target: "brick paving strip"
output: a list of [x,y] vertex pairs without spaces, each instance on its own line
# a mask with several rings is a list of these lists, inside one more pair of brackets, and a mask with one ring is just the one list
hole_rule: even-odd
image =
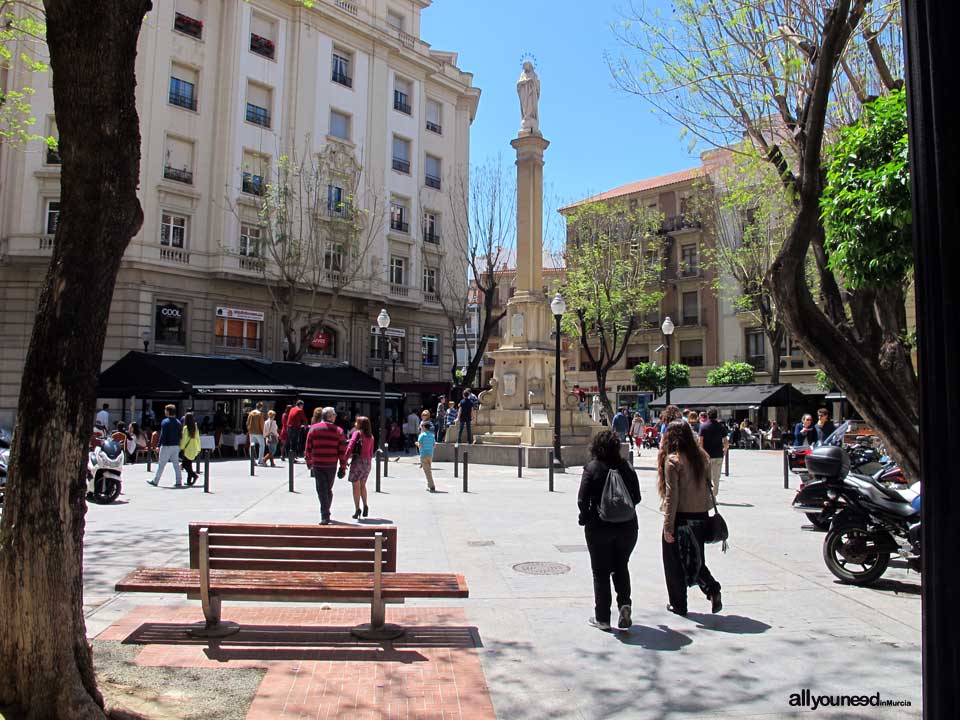
[[230,606],[224,614],[241,625],[241,632],[226,639],[206,641],[186,637],[186,625],[202,621],[202,614],[197,606],[179,605],[175,606],[139,606],[97,636],[97,640],[143,645],[136,659],[136,665],[213,669],[262,668],[267,670],[247,715],[248,720],[349,718],[353,720],[485,720],[496,718],[478,654],[481,642],[477,629],[468,625],[462,608],[432,608],[388,609],[388,620],[405,626],[408,633],[393,642],[375,643],[358,640],[350,634],[350,628],[369,619],[366,608],[282,607]]

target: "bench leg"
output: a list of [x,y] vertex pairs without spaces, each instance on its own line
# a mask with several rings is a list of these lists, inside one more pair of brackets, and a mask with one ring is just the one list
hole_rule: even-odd
[[239,631],[240,626],[234,622],[221,620],[221,598],[214,595],[202,597],[202,606],[205,618],[205,623],[195,625],[187,632],[191,637],[200,638],[220,638],[232,635]]
[[352,635],[361,639],[378,641],[395,639],[403,635],[406,631],[403,627],[385,622],[385,603],[381,601],[374,601],[371,605],[371,622],[357,626],[351,629]]

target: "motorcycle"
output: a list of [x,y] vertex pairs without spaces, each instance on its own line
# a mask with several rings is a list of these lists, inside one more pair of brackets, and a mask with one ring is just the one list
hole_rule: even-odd
[[831,523],[823,544],[823,559],[829,571],[843,583],[867,586],[880,578],[887,569],[892,554],[897,554],[906,560],[909,568],[919,571],[921,555],[920,538],[919,483],[912,488],[895,489],[879,482],[871,476],[851,474],[848,456],[841,447],[818,447],[807,457],[806,464],[812,477],[822,478],[827,485],[825,509],[831,512]]
[[94,440],[93,446],[89,452],[86,476],[87,494],[87,499],[98,504],[108,504],[113,502],[119,497],[122,487],[121,479],[124,460],[123,451],[121,445],[108,436]]

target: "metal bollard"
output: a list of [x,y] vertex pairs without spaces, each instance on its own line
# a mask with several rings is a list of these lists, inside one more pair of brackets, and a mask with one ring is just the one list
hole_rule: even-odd
[[554,492],[554,451],[551,449],[548,454],[548,461],[549,465],[548,476],[548,492]]
[[632,445],[629,449],[629,459],[630,467],[634,467],[634,451]]
[[376,452],[376,464],[375,487],[375,492],[380,493],[381,491],[381,471],[382,455],[382,451],[378,449]]
[[725,465],[725,476],[729,478],[730,460],[730,447],[726,447],[724,459]]
[[204,453],[204,468],[203,472],[204,476],[204,493],[209,493],[209,480],[210,458],[211,451],[207,449]]
[[783,485],[784,489],[789,489],[789,451],[785,448],[783,451]]
[[454,476],[455,478],[459,477],[459,442],[454,445]]
[[249,448],[250,464],[250,476],[253,477],[255,476],[255,464],[253,451],[253,447],[251,444]]
[[523,449],[522,445],[518,447],[517,473],[517,478],[522,478],[523,462]]
[[146,468],[148,473],[151,472],[151,458],[152,452],[153,451],[148,448],[147,455],[147,468]]
[[465,493],[469,492],[468,489],[469,458],[469,452],[465,450],[463,460],[463,492]]
[[388,447],[389,446],[385,445],[383,451],[383,477],[389,477],[389,457],[387,451]]
[[294,484],[295,471],[294,454],[290,451],[288,458],[288,492],[295,493],[295,482]]

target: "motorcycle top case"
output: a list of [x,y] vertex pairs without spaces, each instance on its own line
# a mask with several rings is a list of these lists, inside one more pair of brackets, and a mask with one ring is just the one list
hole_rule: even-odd
[[850,460],[846,451],[839,447],[826,446],[816,448],[806,456],[806,466],[808,473],[812,476],[831,478],[841,478],[846,477],[850,470]]

